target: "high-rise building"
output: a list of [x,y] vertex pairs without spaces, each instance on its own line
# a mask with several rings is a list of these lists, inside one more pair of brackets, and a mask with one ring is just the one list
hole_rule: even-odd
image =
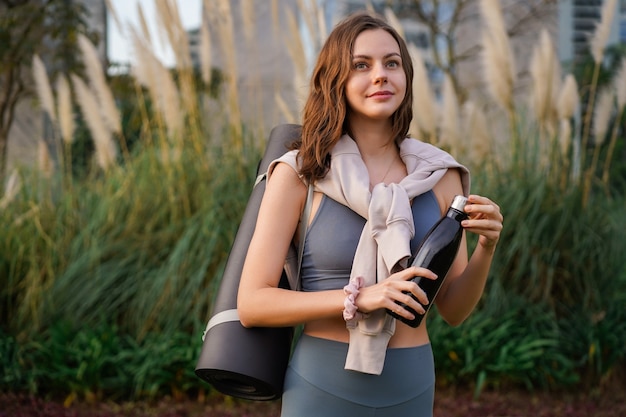
[[[561,62],[566,63],[574,63],[579,61],[589,54],[589,39],[594,33],[597,26],[600,22],[603,0],[560,0],[558,4],[558,49]],[[626,42],[626,0],[618,0],[613,14],[614,18],[611,25],[611,29],[608,41],[609,45],[621,42]]]

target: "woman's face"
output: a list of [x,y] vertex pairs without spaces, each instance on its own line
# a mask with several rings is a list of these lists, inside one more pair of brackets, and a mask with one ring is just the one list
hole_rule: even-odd
[[404,99],[407,86],[406,77],[402,64],[400,49],[395,39],[382,28],[362,31],[355,40],[352,55],[352,68],[345,89],[350,118],[362,118],[374,120],[386,120],[398,109]]

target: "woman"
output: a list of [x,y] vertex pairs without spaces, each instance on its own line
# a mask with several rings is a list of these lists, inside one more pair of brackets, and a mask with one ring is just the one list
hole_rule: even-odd
[[[469,173],[444,151],[406,136],[412,116],[412,66],[406,45],[394,29],[377,17],[359,13],[345,19],[333,30],[322,49],[312,77],[310,93],[304,109],[301,139],[292,151],[273,163],[240,282],[237,308],[244,327],[305,325],[287,370],[281,416],[432,416],[434,392],[434,363],[425,321],[414,329],[386,314],[387,308],[410,320],[414,316],[396,303],[403,303],[422,315],[425,311],[407,292],[426,305],[429,301],[424,293],[411,279],[415,277],[437,278],[429,269],[407,266],[407,260],[427,231],[446,211],[455,194],[469,194]],[[465,230],[479,235],[477,246],[469,261],[465,238],[436,301],[438,311],[449,324],[458,326],[471,312],[481,297],[501,229],[503,219],[498,206],[487,198],[470,194],[465,209],[470,218],[462,223]],[[300,217],[305,204],[308,183],[315,186],[305,242],[295,242],[304,245],[300,292],[277,288],[289,246],[297,239]]]

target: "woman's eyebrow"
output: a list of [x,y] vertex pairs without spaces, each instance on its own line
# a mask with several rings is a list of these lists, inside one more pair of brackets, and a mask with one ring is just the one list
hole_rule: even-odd
[[[358,54],[360,55],[354,55],[353,54],[352,59],[371,59],[372,57],[368,55],[362,54]],[[400,54],[396,52],[392,52],[385,55],[382,57],[385,59],[389,58],[393,56],[401,57],[401,55]]]

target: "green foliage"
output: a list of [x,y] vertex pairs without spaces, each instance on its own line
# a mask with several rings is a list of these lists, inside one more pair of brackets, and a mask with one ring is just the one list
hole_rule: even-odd
[[[626,46],[621,42],[616,44],[607,46],[605,53],[605,58],[601,64],[599,71],[598,82],[598,86],[606,86],[610,83],[617,72],[621,63],[621,59],[626,58]],[[592,84],[593,73],[595,64],[592,57],[591,52],[587,52],[572,69],[578,83],[581,86],[587,87]],[[588,92],[588,88],[582,88],[581,92]]]
[[0,387],[3,391],[28,391],[57,398],[72,395],[82,398],[110,398],[115,399],[154,398],[158,395],[171,394],[178,389],[187,392],[197,391],[199,385],[193,371],[201,345],[200,337],[190,338],[187,333],[179,332],[165,334],[151,333],[140,342],[120,332],[119,327],[108,325],[104,320],[95,327],[77,327],[66,322],[55,323],[44,332],[34,335],[21,345],[12,337],[0,331],[0,352],[2,376]]
[[123,165],[101,175],[65,182],[60,178],[43,178],[36,172],[23,172],[20,192],[0,214],[4,238],[0,240],[0,330],[0,366],[2,370],[0,389],[87,397],[153,397],[166,393],[194,392],[203,384],[193,373],[201,344],[201,335],[209,315],[213,295],[256,174],[256,163],[260,156],[258,147],[245,139],[244,153],[236,155],[229,149],[228,142],[212,147],[203,155],[187,149],[173,159],[162,159],[168,155],[154,146],[145,147]]
[[[559,311],[561,305],[572,305],[580,302],[582,308],[592,308],[605,303],[612,292],[611,282],[621,267],[620,234],[619,224],[623,223],[616,214],[620,204],[603,198],[594,199],[588,206],[583,208],[579,189],[560,190],[538,177],[527,176],[523,180],[525,187],[508,175],[508,184],[502,183],[496,195],[506,204],[503,210],[506,215],[506,223],[494,268],[506,272],[507,287],[524,296],[531,302],[549,302]],[[581,277],[594,277],[594,279],[585,279]]]
[[499,204],[504,215],[504,227],[484,294],[478,307],[465,323],[456,328],[448,327],[437,314],[430,319],[429,328],[435,352],[439,378],[442,383],[474,383],[477,395],[487,385],[498,386],[513,384],[532,389],[588,388],[601,382],[624,364],[626,356],[625,341],[626,269],[623,259],[626,247],[622,234],[626,227],[623,208],[626,201],[622,195],[608,196],[602,184],[596,184],[584,199],[582,183],[563,174],[563,167],[555,162],[545,165],[535,137],[530,135],[515,150],[515,163],[505,168],[492,166],[474,169],[474,192],[491,197]]
[[505,387],[509,385],[521,385],[527,389],[571,386],[579,379],[575,371],[575,363],[563,352],[558,328],[550,311],[543,306],[537,305],[528,305],[524,300],[508,298],[512,303],[506,310],[490,307],[480,308],[461,326],[451,327],[444,323],[439,315],[434,315],[429,326],[438,372],[439,382],[445,384],[474,383],[477,395],[486,385]]
[[623,342],[626,338],[626,298],[622,276],[622,285],[610,300],[601,308],[591,311],[574,308],[571,309],[571,314],[562,318],[559,322],[559,327],[562,338],[568,342],[562,344],[563,353],[573,360],[576,372],[587,382],[586,388],[592,387],[598,382],[608,377],[622,366],[626,357],[626,347]]
[[[54,204],[43,197],[45,186],[26,188],[8,210],[0,211],[7,238],[0,242],[0,270],[8,283],[1,291],[3,332],[0,336],[1,389],[68,395],[106,397],[150,397],[175,392],[194,392],[204,384],[192,374],[200,347],[200,331],[208,316],[212,294],[245,203],[254,174],[256,150],[249,146],[250,154],[241,159],[217,149],[209,164],[193,155],[182,156],[180,168],[166,169],[150,151],[141,154],[123,169],[75,186],[73,196],[57,197]],[[527,171],[474,176],[475,191],[494,197],[505,214],[505,227],[483,300],[471,317],[459,327],[449,327],[435,313],[428,319],[440,384],[475,384],[477,396],[486,386],[520,385],[530,389],[572,388],[600,381],[624,363],[626,332],[624,310],[626,274],[621,257],[625,245],[618,237],[625,224],[618,209],[624,200],[607,200],[602,193],[592,193],[592,204],[582,208],[577,190],[559,188],[529,165]]]
[[82,33],[93,39],[97,39],[97,35],[89,30],[86,23],[87,11],[82,3],[57,0],[27,0],[13,3],[0,2],[0,181],[4,180],[7,154],[8,133],[15,117],[16,107],[19,101],[34,95],[31,70],[33,55],[38,54],[52,69],[49,79],[54,79],[59,71],[82,73],[83,67],[77,45],[77,36]]
[[27,374],[20,357],[20,346],[12,335],[6,334],[0,327],[0,386],[4,391],[4,387],[9,387],[14,390],[20,391],[29,389],[27,381]]
[[[74,320],[83,324],[96,324],[105,316],[112,323],[119,323],[123,331],[138,336],[153,330],[197,330],[210,309],[211,295],[224,263],[255,175],[241,158],[225,153],[208,162],[193,154],[183,154],[179,163],[162,166],[153,152],[145,151],[130,164],[104,177],[74,184],[73,192],[58,196],[55,204],[45,201],[35,204],[42,189],[25,190],[22,202],[13,204],[14,214],[5,213],[6,223],[12,225],[3,246],[0,261],[9,285],[0,294],[11,310],[4,313],[3,321],[13,331],[35,332],[58,320]],[[27,212],[19,222],[22,210]]]
[[78,33],[85,33],[93,39],[97,38],[97,34],[89,31],[87,21],[87,12],[85,6],[79,3],[73,4],[57,0],[50,0],[36,1],[28,0],[12,6],[4,2],[0,4],[0,68],[3,72],[15,66],[23,66],[30,67],[33,55],[38,54],[49,59],[59,71],[61,69],[74,71],[83,67],[76,53],[77,49],[76,41]]

